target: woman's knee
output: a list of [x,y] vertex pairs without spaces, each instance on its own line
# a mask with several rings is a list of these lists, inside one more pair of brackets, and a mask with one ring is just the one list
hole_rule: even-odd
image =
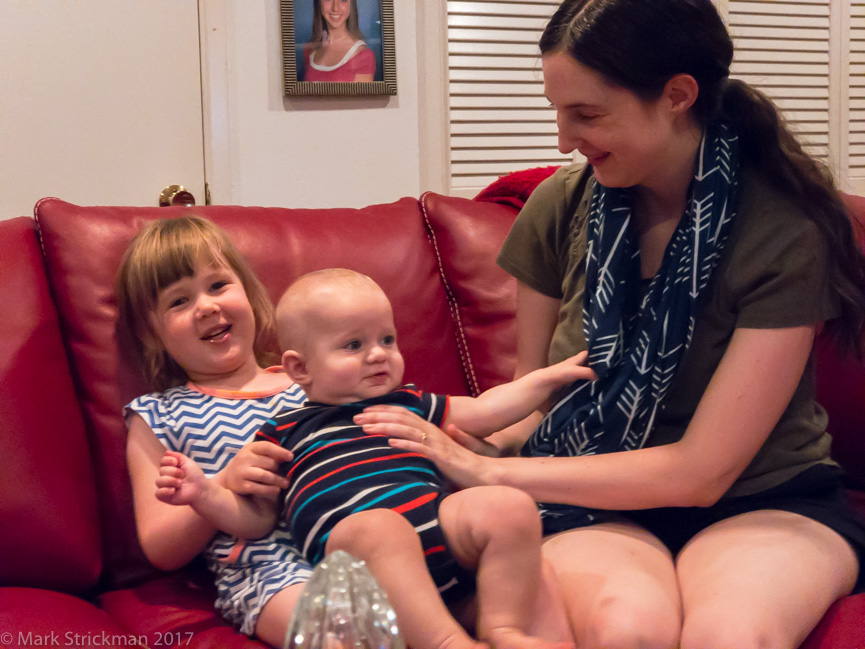
[[681,619],[677,611],[668,607],[658,606],[656,602],[635,602],[630,599],[619,600],[611,598],[599,603],[584,626],[584,638],[577,638],[577,646],[582,647],[604,649],[675,649],[679,647]]
[[646,531],[626,522],[611,522],[564,532],[548,538],[544,545],[545,555],[555,569],[566,603],[577,646],[608,649],[629,648],[671,649],[677,647],[681,629],[682,609],[677,577],[671,554],[663,544]]
[[374,509],[352,514],[336,524],[329,535],[326,548],[328,553],[342,550],[360,559],[365,559],[374,553],[391,552],[419,543],[416,532],[407,519],[400,514],[388,509]]

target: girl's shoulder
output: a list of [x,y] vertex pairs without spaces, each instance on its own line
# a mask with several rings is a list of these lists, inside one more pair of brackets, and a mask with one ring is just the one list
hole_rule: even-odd
[[353,48],[354,52],[353,57],[355,58],[357,57],[374,58],[374,54],[365,41],[361,40],[357,41]]
[[201,395],[183,384],[163,391],[149,393],[139,396],[124,406],[123,416],[128,426],[131,415],[139,415],[154,432],[170,426],[187,410],[201,410]]
[[364,41],[358,41],[356,50],[352,58],[353,60],[360,61],[365,61],[367,62],[376,60],[373,52]]
[[124,409],[137,411],[143,409],[152,409],[161,405],[189,399],[199,398],[199,393],[192,389],[186,385],[180,385],[161,391],[157,391],[140,395],[126,405]]
[[247,438],[266,420],[272,418],[283,411],[301,407],[305,401],[305,394],[295,383],[286,388],[269,394],[220,396],[206,393],[189,386],[180,386],[161,392],[142,395],[126,406],[124,413],[127,420],[132,413],[139,415],[150,427],[161,441],[170,448],[189,454],[188,444],[196,444],[200,440],[205,440],[205,446],[215,438],[240,439],[244,444],[251,440]]

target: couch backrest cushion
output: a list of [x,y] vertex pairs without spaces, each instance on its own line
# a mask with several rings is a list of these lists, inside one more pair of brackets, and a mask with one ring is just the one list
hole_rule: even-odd
[[[416,199],[403,199],[395,203],[358,209],[308,210],[215,206],[193,209],[223,227],[262,280],[274,301],[297,276],[315,269],[338,266],[358,270],[378,281],[393,302],[401,349],[406,359],[406,378],[432,391],[464,395],[468,390],[455,333],[435,257]],[[136,231],[149,219],[181,215],[191,208],[78,207],[53,198],[38,202],[36,210],[48,271],[60,315],[84,414],[92,439],[104,517],[108,581],[117,584],[130,581],[147,568],[137,544],[125,458],[126,431],[121,416],[121,405],[147,388],[119,354],[115,338],[116,307],[113,282],[121,256]]]
[[96,491],[88,443],[61,336],[58,317],[50,295],[33,219],[21,218],[0,222],[0,300],[3,315],[0,319],[0,517],[0,586],[15,585],[80,592],[95,584],[101,569],[101,545]]
[[459,346],[465,360],[472,391],[476,394],[513,378],[516,356],[516,329],[515,325],[516,281],[495,263],[496,256],[516,217],[517,209],[497,204],[444,196],[429,192],[420,197],[425,219],[438,257],[457,329]]

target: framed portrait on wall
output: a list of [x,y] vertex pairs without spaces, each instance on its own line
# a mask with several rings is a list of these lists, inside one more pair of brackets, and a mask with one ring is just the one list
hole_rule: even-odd
[[396,95],[396,68],[393,11],[393,0],[280,0],[284,92],[285,96],[314,95],[348,96],[353,95]]

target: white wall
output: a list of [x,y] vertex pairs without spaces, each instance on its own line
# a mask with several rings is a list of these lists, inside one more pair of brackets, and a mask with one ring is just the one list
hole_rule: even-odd
[[182,184],[203,200],[204,181],[197,7],[195,3],[160,0],[143,2],[40,0],[0,0],[0,218],[31,214],[36,200],[51,195],[79,204],[157,205],[160,192],[170,184]]
[[[0,101],[0,220],[29,213],[37,200],[48,194],[81,204],[156,205],[161,188],[176,182],[192,187],[205,165],[214,203],[308,207],[358,207],[420,194],[418,52],[422,47],[416,3],[440,0],[394,0],[398,95],[377,97],[306,97],[282,99],[279,1],[198,0],[202,23],[205,135],[207,156],[202,152],[201,127],[188,121],[190,111],[200,111],[195,8],[187,3],[194,24],[166,31],[164,6],[176,2],[122,3],[111,0],[71,3],[66,0],[0,0],[0,77],[6,85]],[[162,34],[190,50],[182,55],[158,42],[153,34]],[[204,202],[203,192],[195,190],[199,204]],[[189,134],[194,144],[179,144]],[[143,83],[152,76],[158,83]]]
[[[229,97],[225,115],[220,115],[220,106],[213,105],[214,166],[208,173],[214,203],[224,203],[303,207],[357,207],[420,194],[418,76],[418,33],[415,1],[394,0],[398,96],[364,97],[282,97],[282,83],[279,3],[225,0],[224,39],[227,66],[224,81],[221,69],[212,67],[220,46],[205,49],[210,62],[211,98],[218,101],[221,94]],[[218,29],[221,18],[205,14],[205,20]],[[216,166],[230,160],[221,170]]]

